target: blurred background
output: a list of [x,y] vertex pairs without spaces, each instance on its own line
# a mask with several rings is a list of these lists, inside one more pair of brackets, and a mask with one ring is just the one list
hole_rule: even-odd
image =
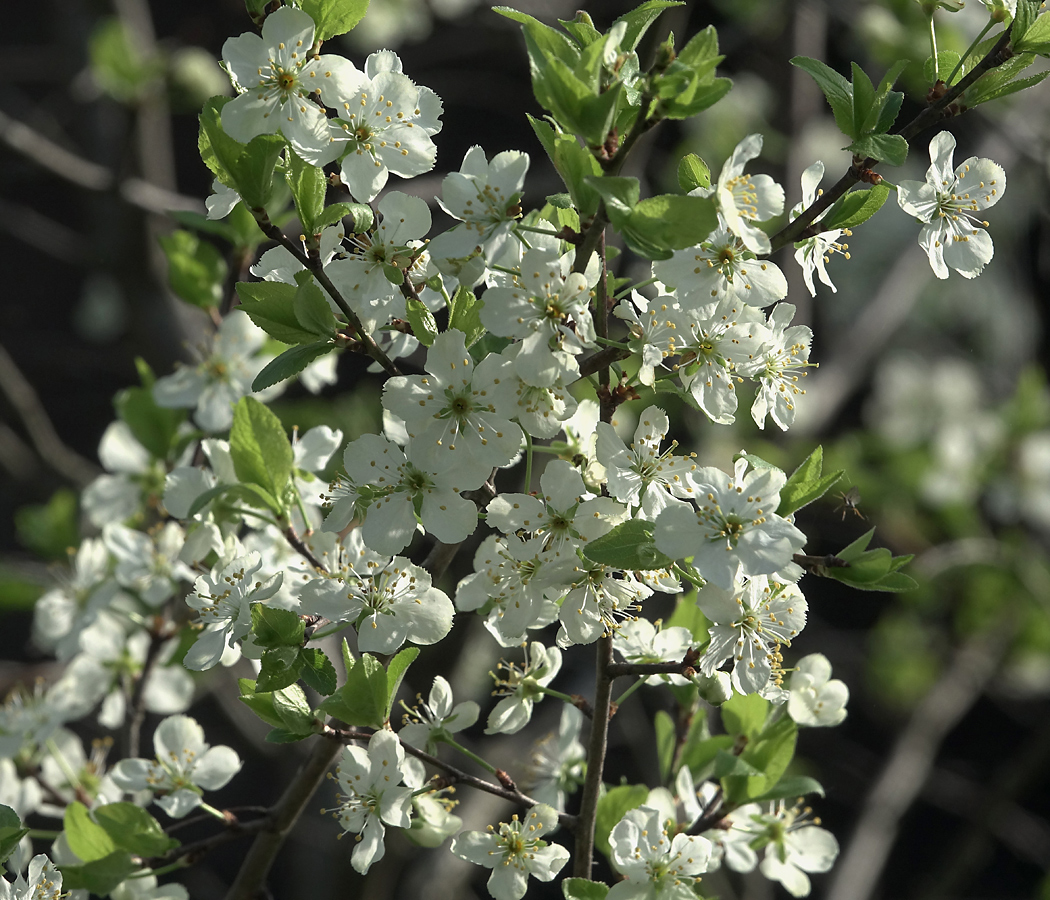
[[[807,576],[810,622],[791,655],[822,651],[851,689],[848,720],[840,728],[803,731],[797,771],[817,777],[828,791],[816,810],[843,846],[836,869],[814,879],[813,896],[838,899],[1050,897],[1050,390],[1046,384],[1050,246],[1048,203],[1050,90],[1045,85],[984,106],[946,124],[957,137],[956,164],[970,156],[990,157],[1007,169],[1009,189],[989,214],[996,255],[979,280],[936,280],[917,242],[918,227],[892,202],[850,240],[850,261],[837,254],[828,265],[838,293],[822,287],[812,300],[787,249],[776,260],[788,274],[797,321],[813,326],[817,361],[791,432],[759,432],[744,412],[735,426],[713,427],[685,408],[671,408],[678,438],[707,464],[725,467],[741,446],[791,470],[820,442],[828,468],[843,468],[860,493],[859,514],[828,497],[798,515],[812,555],[837,551],[875,525],[875,544],[917,557],[907,570],[921,585],[910,594],[866,594]],[[226,38],[252,28],[240,0],[39,0],[8,5],[0,66],[0,268],[5,282],[0,303],[0,611],[3,615],[2,689],[55,674],[57,665],[28,643],[33,602],[52,582],[83,535],[76,495],[100,471],[96,451],[117,391],[137,382],[136,356],[163,374],[210,330],[208,316],[173,297],[159,240],[175,227],[167,210],[203,211],[211,180],[196,151],[197,112],[205,98],[230,89],[215,61]],[[641,144],[629,167],[647,193],[676,190],[675,169],[683,152],[697,152],[717,171],[740,137],[758,130],[766,136],[760,167],[784,184],[789,208],[801,198],[799,175],[815,158],[824,160],[830,186],[850,163],[821,93],[788,59],[805,54],[846,72],[852,58],[876,80],[898,58],[913,60],[898,86],[908,93],[899,123],[923,108],[928,41],[915,0],[692,0],[660,17],[641,49],[642,60],[670,29],[680,42],[713,22],[735,87],[727,99],[688,124],[666,123]],[[432,199],[471,144],[530,152],[525,210],[562,188],[524,117],[543,113],[532,99],[523,42],[517,26],[472,0],[374,0],[362,26],[330,46],[359,63],[375,48],[396,48],[411,79],[438,92],[445,109],[434,173],[388,186]],[[332,824],[315,813],[303,819],[273,870],[273,896],[336,896],[457,898],[483,895],[486,875],[439,850],[419,854],[399,835],[362,884]],[[272,803],[300,760],[302,747],[262,744],[266,728],[234,699],[237,669],[206,673],[193,710],[212,743],[229,743],[247,763],[216,803]],[[358,359],[342,356],[337,383],[314,397],[296,385],[272,406],[287,425],[340,427],[347,440],[380,429],[379,382]],[[608,779],[655,782],[656,755],[644,722],[670,699],[648,689],[614,719]],[[459,700],[473,694],[486,712],[497,652],[478,621],[463,616],[450,639],[459,653],[451,679]],[[222,897],[244,849],[233,843],[178,876],[196,900]],[[635,3],[520,0],[517,7],[549,23],[585,8],[602,30]],[[940,48],[962,51],[987,20],[983,5],[973,0],[961,13],[938,17]],[[761,900],[784,892],[757,874],[705,878],[705,894]],[[481,828],[509,811],[493,798],[458,792],[466,827]],[[918,137],[902,170],[883,169],[888,180],[924,179],[932,131]],[[427,692],[445,651],[424,652],[409,676],[410,693]],[[524,771],[530,747],[505,737],[493,754],[511,773]],[[559,690],[587,692],[590,658],[562,673]],[[468,547],[443,579],[447,592],[472,566]],[[621,273],[647,278],[645,262],[623,255]],[[542,727],[556,728],[557,711],[550,700],[536,711]],[[239,278],[245,261],[229,258],[230,277]],[[452,223],[434,206],[436,231]]]

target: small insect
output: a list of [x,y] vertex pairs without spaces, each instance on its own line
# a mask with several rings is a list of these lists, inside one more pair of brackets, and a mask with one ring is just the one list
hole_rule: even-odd
[[858,486],[853,486],[848,491],[839,493],[838,497],[841,502],[834,511],[842,510],[842,519],[844,522],[847,512],[852,511],[862,519],[866,518],[858,507],[861,500],[860,492]]

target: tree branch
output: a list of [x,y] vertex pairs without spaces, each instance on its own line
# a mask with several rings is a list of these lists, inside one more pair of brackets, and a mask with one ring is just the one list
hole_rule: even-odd
[[591,874],[597,808],[607,750],[608,728],[612,705],[611,701],[612,679],[609,670],[612,664],[612,636],[604,636],[596,643],[596,684],[594,709],[587,755],[587,770],[583,787],[573,859],[573,876],[589,879]]

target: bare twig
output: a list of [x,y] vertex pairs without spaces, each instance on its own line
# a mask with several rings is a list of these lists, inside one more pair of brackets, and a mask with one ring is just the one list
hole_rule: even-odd
[[36,451],[46,464],[60,474],[68,478],[79,487],[84,487],[101,472],[96,466],[67,446],[60,438],[35,390],[19,369],[6,350],[0,345],[0,389],[14,408],[21,419]]

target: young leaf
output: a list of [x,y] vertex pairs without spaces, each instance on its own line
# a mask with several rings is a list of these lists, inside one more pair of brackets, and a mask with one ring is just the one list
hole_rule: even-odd
[[486,333],[480,319],[480,311],[484,303],[476,296],[472,290],[460,285],[450,299],[448,329],[460,330],[465,336],[465,344],[468,349],[474,344]]
[[102,826],[94,821],[87,807],[81,802],[74,800],[67,806],[63,819],[63,826],[70,849],[86,863],[101,859],[117,850],[117,845]]
[[261,370],[252,383],[252,390],[258,392],[270,386],[293,377],[301,372],[317,359],[333,351],[335,347],[332,342],[324,340],[306,344],[300,344],[285,351],[271,361]]
[[837,201],[820,225],[827,230],[854,228],[870,218],[883,206],[890,194],[890,190],[885,184],[877,184],[866,190],[858,190],[847,193]]
[[5,861],[15,850],[24,836],[29,833],[30,829],[23,826],[19,817],[13,809],[0,803],[0,862]]
[[858,136],[853,127],[853,86],[841,75],[820,61],[808,57],[798,56],[790,60],[791,64],[802,69],[812,76],[824,94],[832,109],[836,123],[842,133],[853,139]]
[[303,344],[316,342],[318,335],[303,328],[295,315],[294,302],[297,291],[297,286],[276,282],[261,281],[257,282],[239,282],[236,286],[242,309],[247,313],[254,323],[280,342],[288,344]]
[[678,0],[647,0],[636,8],[616,19],[614,25],[622,21],[626,23],[626,29],[620,45],[622,52],[630,52],[636,50],[639,42],[655,19],[666,9],[678,6],[686,5]]
[[262,603],[256,603],[251,605],[252,632],[258,645],[264,647],[287,646],[301,647],[303,643],[305,628],[303,621],[297,614],[289,610],[268,606]]
[[232,98],[214,97],[205,103],[201,114],[198,146],[203,161],[222,183],[236,191],[248,206],[254,208],[264,207],[273,194],[273,173],[279,157],[287,144],[280,135],[259,135],[245,145],[228,136],[222,128],[220,119],[222,107]]
[[305,648],[299,653],[303,664],[299,674],[301,679],[309,686],[319,693],[325,696],[332,694],[337,686],[337,675],[333,664],[324,652],[317,648]]
[[288,646],[275,646],[264,651],[261,658],[261,668],[257,682],[257,688],[262,691],[274,692],[290,686],[297,680],[299,671],[302,665],[297,647]]
[[301,224],[306,234],[312,235],[318,232],[317,221],[324,210],[324,205],[327,189],[327,178],[323,170],[319,167],[303,161],[293,150],[289,149],[287,156],[288,163],[286,177]]
[[596,213],[601,195],[585,181],[590,176],[601,177],[602,171],[598,161],[570,135],[556,132],[548,123],[527,115],[528,120],[541,144],[561,177],[580,216],[586,217]]
[[895,166],[902,166],[907,157],[908,145],[906,139],[899,135],[881,134],[873,134],[861,137],[847,148],[857,155],[887,162]]
[[368,8],[369,0],[302,0],[300,7],[311,16],[316,24],[315,41],[319,42],[349,32],[362,20]]
[[827,475],[822,474],[822,447],[818,446],[806,460],[794,471],[780,491],[780,503],[777,510],[777,515],[786,517],[824,495],[845,473],[839,470]]
[[670,715],[665,710],[658,710],[655,715],[654,726],[657,755],[660,771],[660,781],[665,784],[669,781],[675,746],[675,724]]
[[621,785],[610,789],[598,799],[596,814],[594,847],[607,856],[610,854],[609,834],[627,811],[642,806],[648,798],[649,790],[645,785]]
[[324,295],[314,282],[312,274],[308,271],[304,270],[295,274],[297,286],[293,301],[293,311],[297,321],[302,328],[322,337],[331,337],[336,334],[338,323]]
[[315,717],[303,691],[297,684],[291,684],[283,689],[275,691],[273,695],[273,702],[274,710],[281,722],[280,727],[296,735],[308,735],[315,732]]
[[273,700],[274,692],[256,692],[256,682],[248,679],[238,679],[240,694],[239,699],[263,721],[274,727],[283,727],[283,721],[277,714]]
[[852,62],[853,90],[853,134],[860,135],[865,132],[865,123],[872,109],[875,98],[875,89],[870,79],[856,62]]
[[384,721],[389,718],[395,696],[409,667],[419,655],[419,648],[412,647],[402,649],[390,660],[387,671],[387,677],[386,708]]
[[666,568],[674,564],[674,560],[656,548],[653,536],[654,526],[652,522],[639,519],[630,519],[613,528],[609,533],[584,544],[584,554],[591,560],[624,569],[641,571]]
[[131,854],[125,850],[116,850],[108,855],[77,866],[64,865],[59,867],[63,877],[63,890],[84,890],[100,897],[107,896],[130,875],[141,867],[141,863],[133,860]]
[[770,709],[770,703],[755,693],[746,695],[734,693],[734,695],[720,707],[723,723],[727,732],[733,735],[742,735],[753,738],[762,730]]
[[234,408],[233,422],[230,433],[230,451],[237,477],[243,482],[258,485],[280,501],[291,474],[293,462],[293,454],[290,442],[279,419],[263,404],[251,397],[242,397]]
[[704,160],[694,153],[690,153],[683,157],[678,166],[677,175],[679,185],[682,190],[687,193],[697,188],[709,188],[711,184],[710,169]]
[[223,287],[228,271],[227,264],[217,249],[210,243],[185,230],[176,230],[169,235],[160,237],[159,241],[167,258],[169,284],[176,295],[190,304],[206,309],[218,306],[222,299]]
[[417,298],[413,297],[408,300],[406,304],[408,320],[413,330],[414,335],[426,348],[431,346],[438,333],[437,326],[432,313],[424,303]]
[[165,459],[168,455],[181,423],[185,420],[185,411],[161,407],[156,404],[151,390],[147,387],[134,387],[121,390],[113,400],[118,416],[127,424],[135,438],[157,459]]
[[[924,61],[923,74],[925,81],[932,84],[938,79],[946,81],[949,75],[960,61],[959,53],[949,50],[944,50],[937,53],[935,69],[935,59],[931,56]],[[965,67],[960,67],[952,83],[959,80],[965,73]]]
[[94,811],[94,818],[110,837],[117,847],[135,855],[147,858],[158,856],[179,845],[179,841],[169,837],[163,830],[159,822],[144,809],[132,803],[118,802],[96,807]]
[[564,900],[604,900],[609,892],[609,886],[603,883],[577,877],[570,877],[562,880],[561,885]]
[[799,798],[809,794],[816,794],[822,797],[826,794],[821,784],[813,778],[806,776],[800,776],[791,778],[783,778],[761,795],[754,798],[754,802],[765,802],[774,800]]
[[347,679],[343,686],[320,704],[319,710],[340,719],[350,726],[381,728],[386,721],[388,700],[388,683],[387,672],[373,654],[364,653],[347,671]]
[[190,506],[187,516],[191,518],[205,508],[212,500],[227,494],[246,503],[254,508],[270,510],[279,516],[285,507],[269,492],[255,484],[236,484],[222,484],[208,490],[198,496]]

